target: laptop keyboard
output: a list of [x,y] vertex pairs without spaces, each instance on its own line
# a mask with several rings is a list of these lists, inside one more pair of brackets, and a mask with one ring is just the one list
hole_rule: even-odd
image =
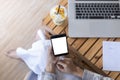
[[76,19],[120,19],[120,10],[119,3],[75,3],[76,11]]

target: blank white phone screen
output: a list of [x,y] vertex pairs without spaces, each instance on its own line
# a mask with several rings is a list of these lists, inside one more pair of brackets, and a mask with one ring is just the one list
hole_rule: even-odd
[[65,53],[65,54],[68,53],[67,43],[66,38],[67,37],[61,37],[59,38],[54,38],[52,39],[52,43],[53,47],[54,55],[59,55]]

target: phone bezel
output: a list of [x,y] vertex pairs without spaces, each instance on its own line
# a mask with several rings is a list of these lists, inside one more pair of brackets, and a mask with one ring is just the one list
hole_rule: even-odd
[[63,53],[56,55],[54,54],[54,50],[52,46],[53,54],[55,56],[60,56],[67,55],[69,52],[68,47],[67,38],[66,34],[61,34],[57,35],[52,35],[51,38],[51,43],[53,47],[52,39],[63,37],[66,37],[67,48],[68,52],[67,53]]

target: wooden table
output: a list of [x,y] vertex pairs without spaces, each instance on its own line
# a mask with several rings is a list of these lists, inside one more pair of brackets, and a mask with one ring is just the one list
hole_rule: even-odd
[[[103,71],[102,68],[103,67],[102,64],[102,42],[105,41],[120,41],[120,39],[118,38],[72,38],[68,37],[67,39],[69,44],[70,54],[71,52],[70,57],[74,58],[72,59],[75,60],[77,65],[78,65],[82,68],[86,68],[98,73],[100,73],[100,74],[109,76],[115,79],[116,80],[120,80],[120,73],[118,72]],[[59,34],[66,33],[68,36],[68,21],[66,20],[64,24],[60,26],[56,26],[52,21],[49,14],[43,19],[43,23],[47,25],[54,33],[55,34]],[[68,5],[67,0],[61,0],[60,4],[66,7],[66,9]]]

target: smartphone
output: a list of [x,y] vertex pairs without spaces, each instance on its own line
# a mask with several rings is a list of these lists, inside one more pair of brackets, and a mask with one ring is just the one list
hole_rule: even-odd
[[67,41],[66,34],[62,34],[58,35],[55,35],[51,36],[51,41],[53,49],[53,52],[55,56],[59,56],[68,54],[68,46]]

